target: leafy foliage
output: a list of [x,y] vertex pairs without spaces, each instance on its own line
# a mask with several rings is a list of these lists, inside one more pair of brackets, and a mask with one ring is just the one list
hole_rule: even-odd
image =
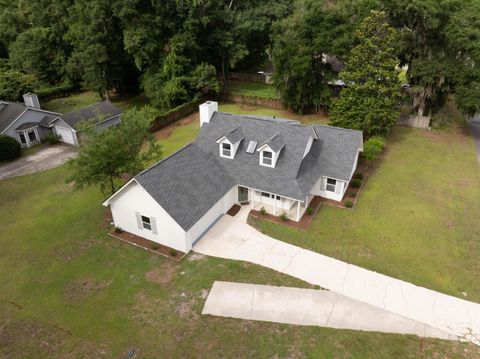
[[36,82],[33,76],[22,73],[22,72],[8,70],[0,73],[0,99],[4,99],[8,100],[13,101],[21,100],[24,93],[32,91],[34,87]]
[[[364,149],[362,153],[363,158],[364,158],[368,161],[372,161],[377,158],[383,149],[385,145],[385,140],[383,137],[377,136],[373,136],[368,139],[363,145]],[[357,177],[354,178],[361,180],[363,178]]]
[[358,43],[352,50],[346,64],[345,70],[341,72],[340,77],[346,86],[341,92],[339,98],[334,104],[331,114],[331,125],[363,131],[366,138],[373,135],[385,135],[394,124],[399,115],[396,107],[397,101],[400,96],[400,88],[395,68],[398,62],[395,57],[394,42],[395,33],[393,28],[388,25],[384,12],[372,11],[370,16],[365,19],[357,32]]
[[21,145],[13,138],[9,136],[5,135],[0,135],[0,162],[7,161],[11,161],[20,157],[21,155]]
[[86,137],[84,145],[80,149],[79,157],[72,161],[73,174],[67,179],[74,182],[76,188],[98,184],[103,192],[108,191],[113,194],[116,189],[115,181],[124,174],[134,175],[151,161],[158,158],[161,154],[160,147],[148,130],[156,111],[148,106],[140,110],[135,108],[123,114],[122,121],[118,127],[112,127],[101,132],[92,127],[86,130]]

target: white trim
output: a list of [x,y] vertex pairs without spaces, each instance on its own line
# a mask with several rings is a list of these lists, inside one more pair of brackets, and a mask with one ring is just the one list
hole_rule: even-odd
[[[113,199],[118,194],[133,181],[135,181],[139,186],[140,184],[135,180],[137,179],[133,178],[130,180],[120,188],[108,198],[101,204],[104,206],[108,206],[110,203],[111,199]],[[150,194],[149,195],[153,198]],[[156,201],[155,201],[155,202],[159,203]]]
[[[271,150],[269,146],[266,146],[270,149],[268,150],[262,150],[260,153],[260,165],[263,166],[273,168],[275,167],[275,157],[276,153],[275,152]],[[271,158],[268,159],[272,162],[269,164],[265,163],[264,160],[264,153],[269,153],[271,154]]]
[[57,117],[57,118],[50,122],[49,125],[50,125],[54,126],[53,123],[59,120],[64,124],[70,129],[74,131],[75,132],[79,132],[65,122],[61,117]]
[[29,109],[27,107],[23,112],[12,121],[1,133],[2,134],[6,132],[22,115]]

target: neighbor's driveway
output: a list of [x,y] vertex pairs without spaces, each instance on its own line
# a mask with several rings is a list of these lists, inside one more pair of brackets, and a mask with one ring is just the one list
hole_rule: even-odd
[[27,156],[6,164],[0,165],[0,180],[24,175],[39,172],[59,166],[68,161],[68,160],[77,156],[76,148],[65,145],[55,145],[41,150],[34,154]]
[[480,345],[480,305],[440,293],[346,263],[269,237],[245,223],[250,209],[245,207],[234,217],[225,214],[195,245],[193,250],[199,253],[223,258],[246,261],[258,264],[298,278],[310,283],[365,303],[370,304],[452,334],[472,341]]

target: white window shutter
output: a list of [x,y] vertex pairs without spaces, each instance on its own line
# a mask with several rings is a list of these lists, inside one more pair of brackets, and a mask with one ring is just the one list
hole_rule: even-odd
[[343,182],[339,181],[336,181],[335,189],[335,193],[337,194],[341,194],[342,189],[343,185]]
[[151,229],[153,234],[157,234],[157,228],[156,221],[154,217],[150,217],[150,219]]
[[139,229],[143,229],[143,225],[141,217],[141,214],[139,212],[135,212],[137,221],[137,225]]
[[320,190],[322,191],[326,191],[326,178],[324,177],[322,177],[320,183]]

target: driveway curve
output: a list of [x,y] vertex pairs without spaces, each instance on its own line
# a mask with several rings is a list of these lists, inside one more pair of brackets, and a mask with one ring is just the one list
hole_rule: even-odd
[[6,164],[0,165],[0,181],[9,178],[21,176],[47,170],[62,165],[72,158],[77,157],[77,152],[75,147],[64,145],[54,145],[41,150],[34,154],[26,156]]
[[341,261],[272,238],[261,233],[246,223],[249,209],[243,206],[241,211],[234,217],[225,214],[194,246],[193,250],[202,254],[229,259],[241,260],[261,265],[303,280],[307,282],[360,301],[425,324],[474,343],[480,346],[480,304],[467,301],[431,290]]

